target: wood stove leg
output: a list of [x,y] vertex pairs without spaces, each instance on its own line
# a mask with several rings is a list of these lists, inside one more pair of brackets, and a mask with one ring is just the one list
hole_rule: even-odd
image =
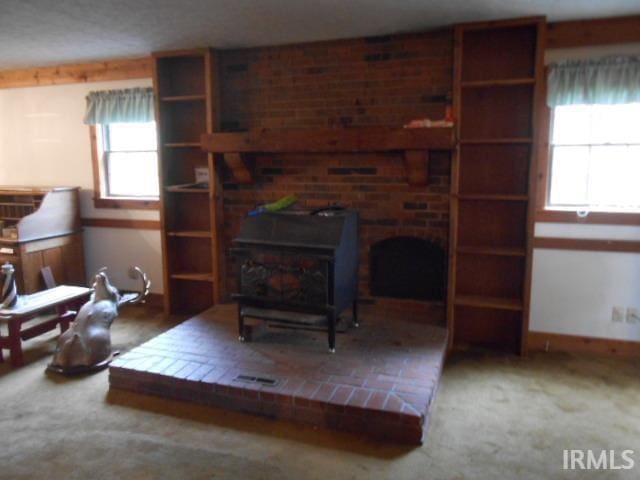
[[242,314],[242,309],[241,305],[238,305],[238,320],[239,338],[238,336],[239,341],[243,342],[245,341],[244,328],[244,318]]
[[328,315],[328,333],[329,353],[335,353],[335,347],[336,325],[336,314],[332,313]]

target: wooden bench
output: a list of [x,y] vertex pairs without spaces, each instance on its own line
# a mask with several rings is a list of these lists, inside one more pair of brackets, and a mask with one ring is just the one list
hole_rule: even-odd
[[[92,290],[84,287],[62,285],[30,295],[21,296],[19,305],[11,309],[0,309],[0,326],[5,324],[8,331],[6,337],[0,330],[0,362],[4,361],[1,349],[9,349],[11,357],[11,364],[16,367],[24,365],[24,359],[22,349],[22,341],[30,339],[55,329],[59,325],[61,333],[68,329],[70,322],[75,319],[79,307],[88,300]],[[33,323],[23,329],[23,325],[27,322]]]

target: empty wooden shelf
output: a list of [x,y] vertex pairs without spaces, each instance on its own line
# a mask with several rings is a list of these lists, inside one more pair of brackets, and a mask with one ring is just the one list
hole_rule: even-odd
[[[218,173],[213,155],[200,149],[200,137],[217,129],[218,101],[216,71],[216,53],[208,48],[170,52],[154,53],[154,86],[156,98],[161,185],[161,215],[165,292],[165,313],[197,313],[219,302],[223,295],[221,245],[221,211]],[[207,183],[196,184],[196,168],[208,172]]]
[[448,306],[447,312],[451,346],[469,344],[490,344],[515,352],[524,352],[528,322],[533,217],[534,179],[531,165],[535,152],[535,110],[539,104],[544,32],[544,21],[541,17],[506,21],[458,25],[455,30],[454,108],[457,120],[456,128],[460,144],[453,158]]

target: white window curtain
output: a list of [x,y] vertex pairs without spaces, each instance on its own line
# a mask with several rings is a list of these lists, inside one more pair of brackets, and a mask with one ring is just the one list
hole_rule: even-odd
[[131,89],[100,91],[90,92],[86,98],[87,106],[84,119],[84,123],[89,125],[115,123],[143,123],[155,121],[154,111],[153,92],[153,88],[135,88]]
[[548,91],[547,102],[550,107],[565,105],[596,104],[623,104],[640,102],[640,56],[613,56],[590,60],[569,60],[549,65],[548,74]]

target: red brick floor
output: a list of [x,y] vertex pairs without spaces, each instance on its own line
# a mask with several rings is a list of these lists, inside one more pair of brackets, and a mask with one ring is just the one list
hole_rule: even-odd
[[328,354],[326,334],[299,330],[266,328],[249,343],[238,342],[235,318],[235,305],[222,305],[190,319],[117,358],[110,366],[110,387],[166,397],[361,434],[380,439],[419,445],[425,437],[431,407],[438,385],[446,348],[446,329],[406,319],[365,316],[360,327],[338,335],[335,355]]

